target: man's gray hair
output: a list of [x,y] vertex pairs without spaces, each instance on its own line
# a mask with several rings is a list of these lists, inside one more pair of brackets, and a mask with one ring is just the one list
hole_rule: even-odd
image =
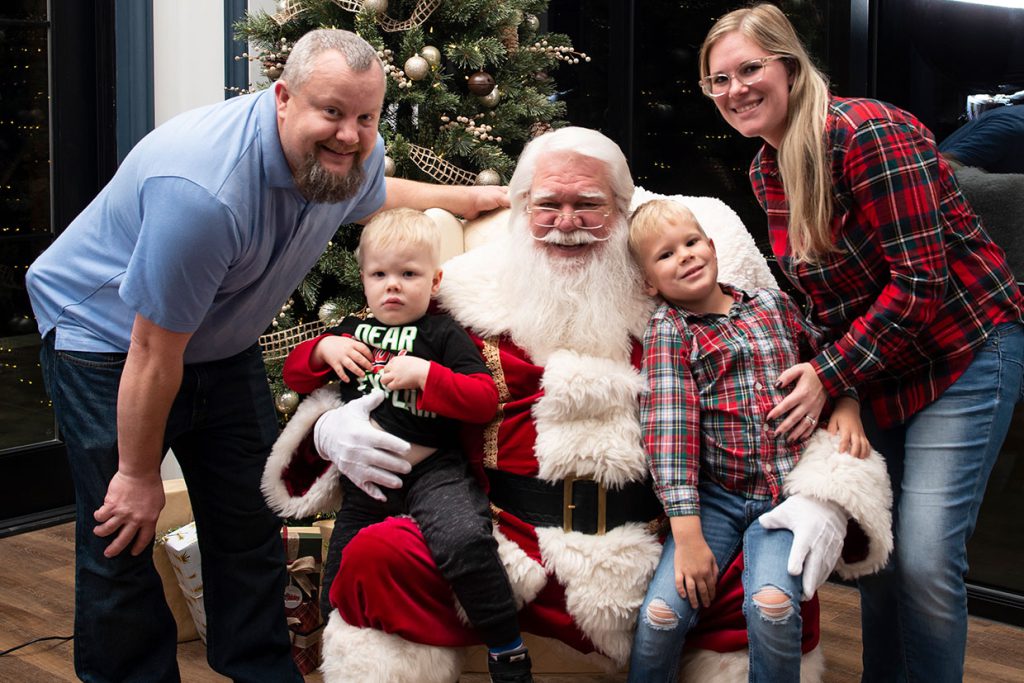
[[615,204],[621,216],[628,217],[630,204],[634,190],[634,183],[625,157],[618,145],[605,135],[595,130],[579,127],[565,127],[539,136],[527,144],[520,156],[514,173],[509,184],[510,200],[513,212],[521,211],[524,207],[533,182],[538,159],[545,154],[553,152],[574,153],[603,162],[607,169],[607,179],[614,194]]
[[293,89],[300,87],[311,77],[316,59],[321,53],[331,50],[339,51],[352,71],[359,73],[364,72],[380,62],[376,49],[355,33],[341,29],[317,29],[304,34],[293,46],[280,78]]

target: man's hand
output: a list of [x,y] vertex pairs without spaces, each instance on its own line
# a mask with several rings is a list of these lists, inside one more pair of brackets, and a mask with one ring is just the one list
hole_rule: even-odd
[[382,501],[386,499],[378,486],[395,489],[402,487],[402,480],[394,473],[407,474],[412,466],[403,458],[410,450],[410,443],[374,427],[369,420],[369,413],[385,399],[383,392],[375,391],[368,395],[325,413],[318,420],[314,429],[314,443],[321,457],[331,461],[353,483],[373,498]]
[[766,529],[789,529],[794,534],[793,543],[788,562],[788,571],[793,577],[802,573],[803,600],[809,600],[817,590],[828,578],[839,559],[846,532],[847,516],[840,506],[834,503],[821,501],[809,496],[798,494],[790,497],[773,509],[759,517],[760,524]]
[[381,382],[388,390],[417,389],[424,389],[431,362],[421,358],[405,355],[392,357],[381,371]]
[[507,186],[475,186],[466,188],[465,191],[473,193],[468,196],[470,201],[461,213],[468,220],[474,219],[482,214],[495,209],[508,207],[510,203]]
[[94,512],[94,518],[99,524],[94,529],[94,534],[102,538],[118,533],[104,551],[104,557],[111,558],[119,554],[131,544],[131,554],[136,557],[143,552],[155,536],[156,522],[165,502],[163,485],[158,471],[152,475],[141,477],[132,477],[118,471],[111,480],[102,506]]
[[353,338],[337,335],[330,335],[324,337],[317,342],[310,356],[311,368],[321,370],[326,367],[330,367],[342,382],[350,382],[349,374],[357,378],[361,378],[373,367],[373,355],[366,344]]
[[795,383],[793,390],[766,415],[769,420],[785,417],[775,431],[776,434],[788,434],[787,441],[792,442],[805,438],[811,434],[816,427],[818,419],[827,399],[827,394],[811,363],[800,363],[789,368],[778,377],[776,386],[785,387]]

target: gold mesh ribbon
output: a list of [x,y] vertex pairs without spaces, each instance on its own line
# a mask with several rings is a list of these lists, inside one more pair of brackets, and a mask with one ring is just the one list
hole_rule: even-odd
[[269,16],[278,24],[283,25],[290,21],[307,9],[300,0],[285,0],[281,8],[277,13]]
[[[381,14],[376,17],[376,21],[385,32],[396,32],[405,31],[423,24],[441,4],[441,0],[420,0],[407,20],[400,21],[396,20],[385,14]],[[358,0],[333,0],[333,2],[343,9],[357,13],[361,11],[364,4]]]
[[476,175],[460,168],[451,163],[439,158],[432,150],[419,146],[411,144],[409,156],[419,169],[440,183],[448,185],[475,185]]
[[271,361],[284,359],[293,348],[302,342],[319,336],[326,328],[326,324],[318,320],[313,322],[305,323],[284,330],[261,335],[259,339],[264,361]]

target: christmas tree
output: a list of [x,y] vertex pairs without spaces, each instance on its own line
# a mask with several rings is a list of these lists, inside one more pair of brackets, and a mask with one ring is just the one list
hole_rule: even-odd
[[[262,12],[251,14],[236,27],[238,35],[257,47],[255,54],[244,56],[258,62],[270,82],[279,77],[291,46],[302,35],[315,28],[332,27],[353,30],[377,49],[388,78],[380,131],[387,145],[386,174],[400,177],[447,184],[502,184],[508,181],[521,148],[531,138],[564,123],[565,104],[559,101],[551,71],[560,65],[590,61],[585,54],[575,51],[568,36],[542,33],[539,15],[547,10],[548,0],[283,0],[273,15]],[[340,226],[335,239],[275,321],[265,340],[278,348],[268,354],[268,373],[281,414],[290,414],[299,398],[285,389],[279,374],[288,347],[364,305],[354,253],[360,226]]]

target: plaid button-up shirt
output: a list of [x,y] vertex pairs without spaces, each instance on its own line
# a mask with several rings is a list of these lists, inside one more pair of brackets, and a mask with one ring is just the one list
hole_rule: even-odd
[[643,372],[647,387],[640,400],[641,427],[656,491],[669,517],[699,513],[698,478],[706,476],[731,491],[753,499],[779,499],[783,482],[799,457],[803,442],[787,444],[784,436],[773,436],[766,415],[788,392],[773,386],[783,371],[817,352],[820,335],[806,323],[795,303],[781,291],[764,289],[749,292],[722,286],[735,299],[727,315],[692,313],[664,303],[657,308],[645,330]]
[[833,241],[837,249],[813,264],[793,259],[787,233],[789,212],[774,149],[765,144],[753,161],[750,174],[753,189],[767,216],[772,249],[785,276],[808,297],[811,321],[825,331],[829,344],[811,361],[829,394],[836,396],[848,385],[857,388],[882,426],[898,425],[938,398],[963,373],[996,324],[1021,319],[1022,298],[1001,249],[991,241],[962,194],[948,165],[939,159],[932,133],[911,114],[875,100],[832,98],[826,126],[834,189]]

